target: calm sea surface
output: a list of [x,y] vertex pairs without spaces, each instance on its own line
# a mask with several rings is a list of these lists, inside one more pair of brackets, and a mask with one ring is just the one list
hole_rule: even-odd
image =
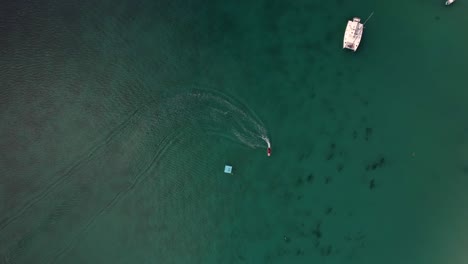
[[[468,2],[461,0],[446,8],[442,1],[301,0],[297,1],[202,1],[158,0],[152,1],[0,0],[0,263],[203,263],[294,263],[407,264],[466,263],[468,236],[468,51]],[[367,24],[361,45],[356,53],[342,50],[343,35],[347,20],[356,16],[366,19],[373,11],[374,15]],[[264,136],[272,143],[272,157],[267,157]],[[233,174],[223,174],[225,164],[233,166]]]

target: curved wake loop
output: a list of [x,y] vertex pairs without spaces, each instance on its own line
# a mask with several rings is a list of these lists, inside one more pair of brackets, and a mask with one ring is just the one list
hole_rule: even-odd
[[[181,153],[191,157],[196,155],[185,149],[186,145],[183,141],[187,139],[197,139],[199,131],[236,142],[253,149],[265,147],[265,142],[270,150],[271,146],[265,127],[260,119],[245,105],[223,94],[209,91],[196,90],[190,93],[182,94],[143,109],[135,110],[119,125],[66,169],[64,174],[60,174],[40,193],[33,197],[19,210],[8,217],[3,217],[0,222],[1,240],[3,248],[0,253],[8,255],[8,261],[15,262],[34,259],[39,263],[49,261],[58,263],[82,241],[96,223],[139,187],[144,186],[143,182],[150,178],[161,164],[170,164],[169,160]],[[46,251],[36,250],[46,235],[56,232],[57,237],[49,242],[51,249]],[[73,229],[66,232],[57,232],[71,221],[75,222]],[[34,216],[37,220],[25,228],[27,216]],[[126,164],[120,171],[116,163]],[[125,149],[123,153],[113,153],[117,149]],[[113,173],[102,171],[99,167],[104,167]],[[129,180],[129,175],[135,176]],[[95,190],[108,190],[105,192]],[[93,205],[87,207],[82,205]]]
[[233,98],[217,92],[197,89],[185,96],[186,104],[190,106],[188,109],[199,127],[210,133],[230,140],[236,142],[253,149],[265,147],[265,143],[270,144],[267,135],[267,131],[262,121],[255,115],[253,111],[240,102],[233,99]]

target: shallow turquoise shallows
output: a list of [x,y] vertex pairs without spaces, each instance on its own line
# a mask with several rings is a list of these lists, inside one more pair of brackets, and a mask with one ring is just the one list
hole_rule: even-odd
[[[419,1],[319,0],[278,1],[189,1],[171,0],[33,1],[2,1],[0,12],[0,263],[115,264],[181,264],[281,263],[418,264],[467,264],[468,218],[468,36],[468,1],[459,0],[447,7],[444,0]],[[347,21],[359,16],[363,21],[372,13],[357,51],[343,50],[343,37]],[[231,175],[223,172],[225,164],[233,167]],[[271,156],[267,156],[268,141],[271,145]]]

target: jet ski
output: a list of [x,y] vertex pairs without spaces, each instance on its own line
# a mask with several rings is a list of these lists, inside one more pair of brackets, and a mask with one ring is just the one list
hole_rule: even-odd
[[265,136],[260,137],[267,143],[267,156],[270,157],[271,155],[271,145],[269,139]]

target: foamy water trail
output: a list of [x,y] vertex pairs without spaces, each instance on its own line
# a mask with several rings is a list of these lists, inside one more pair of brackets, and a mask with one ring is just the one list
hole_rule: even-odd
[[269,139],[266,135],[262,135],[261,137],[265,142],[266,143],[268,148],[271,148],[271,144]]
[[[264,144],[261,139],[267,135],[267,131],[263,123],[251,110],[241,103],[223,94],[216,92],[200,90],[196,90],[188,94],[182,95],[176,100],[178,104],[187,106],[186,114],[193,115],[193,120],[206,129],[218,135],[223,134],[231,134],[242,144],[250,148],[263,148]],[[228,135],[223,135],[224,138],[233,138]]]

